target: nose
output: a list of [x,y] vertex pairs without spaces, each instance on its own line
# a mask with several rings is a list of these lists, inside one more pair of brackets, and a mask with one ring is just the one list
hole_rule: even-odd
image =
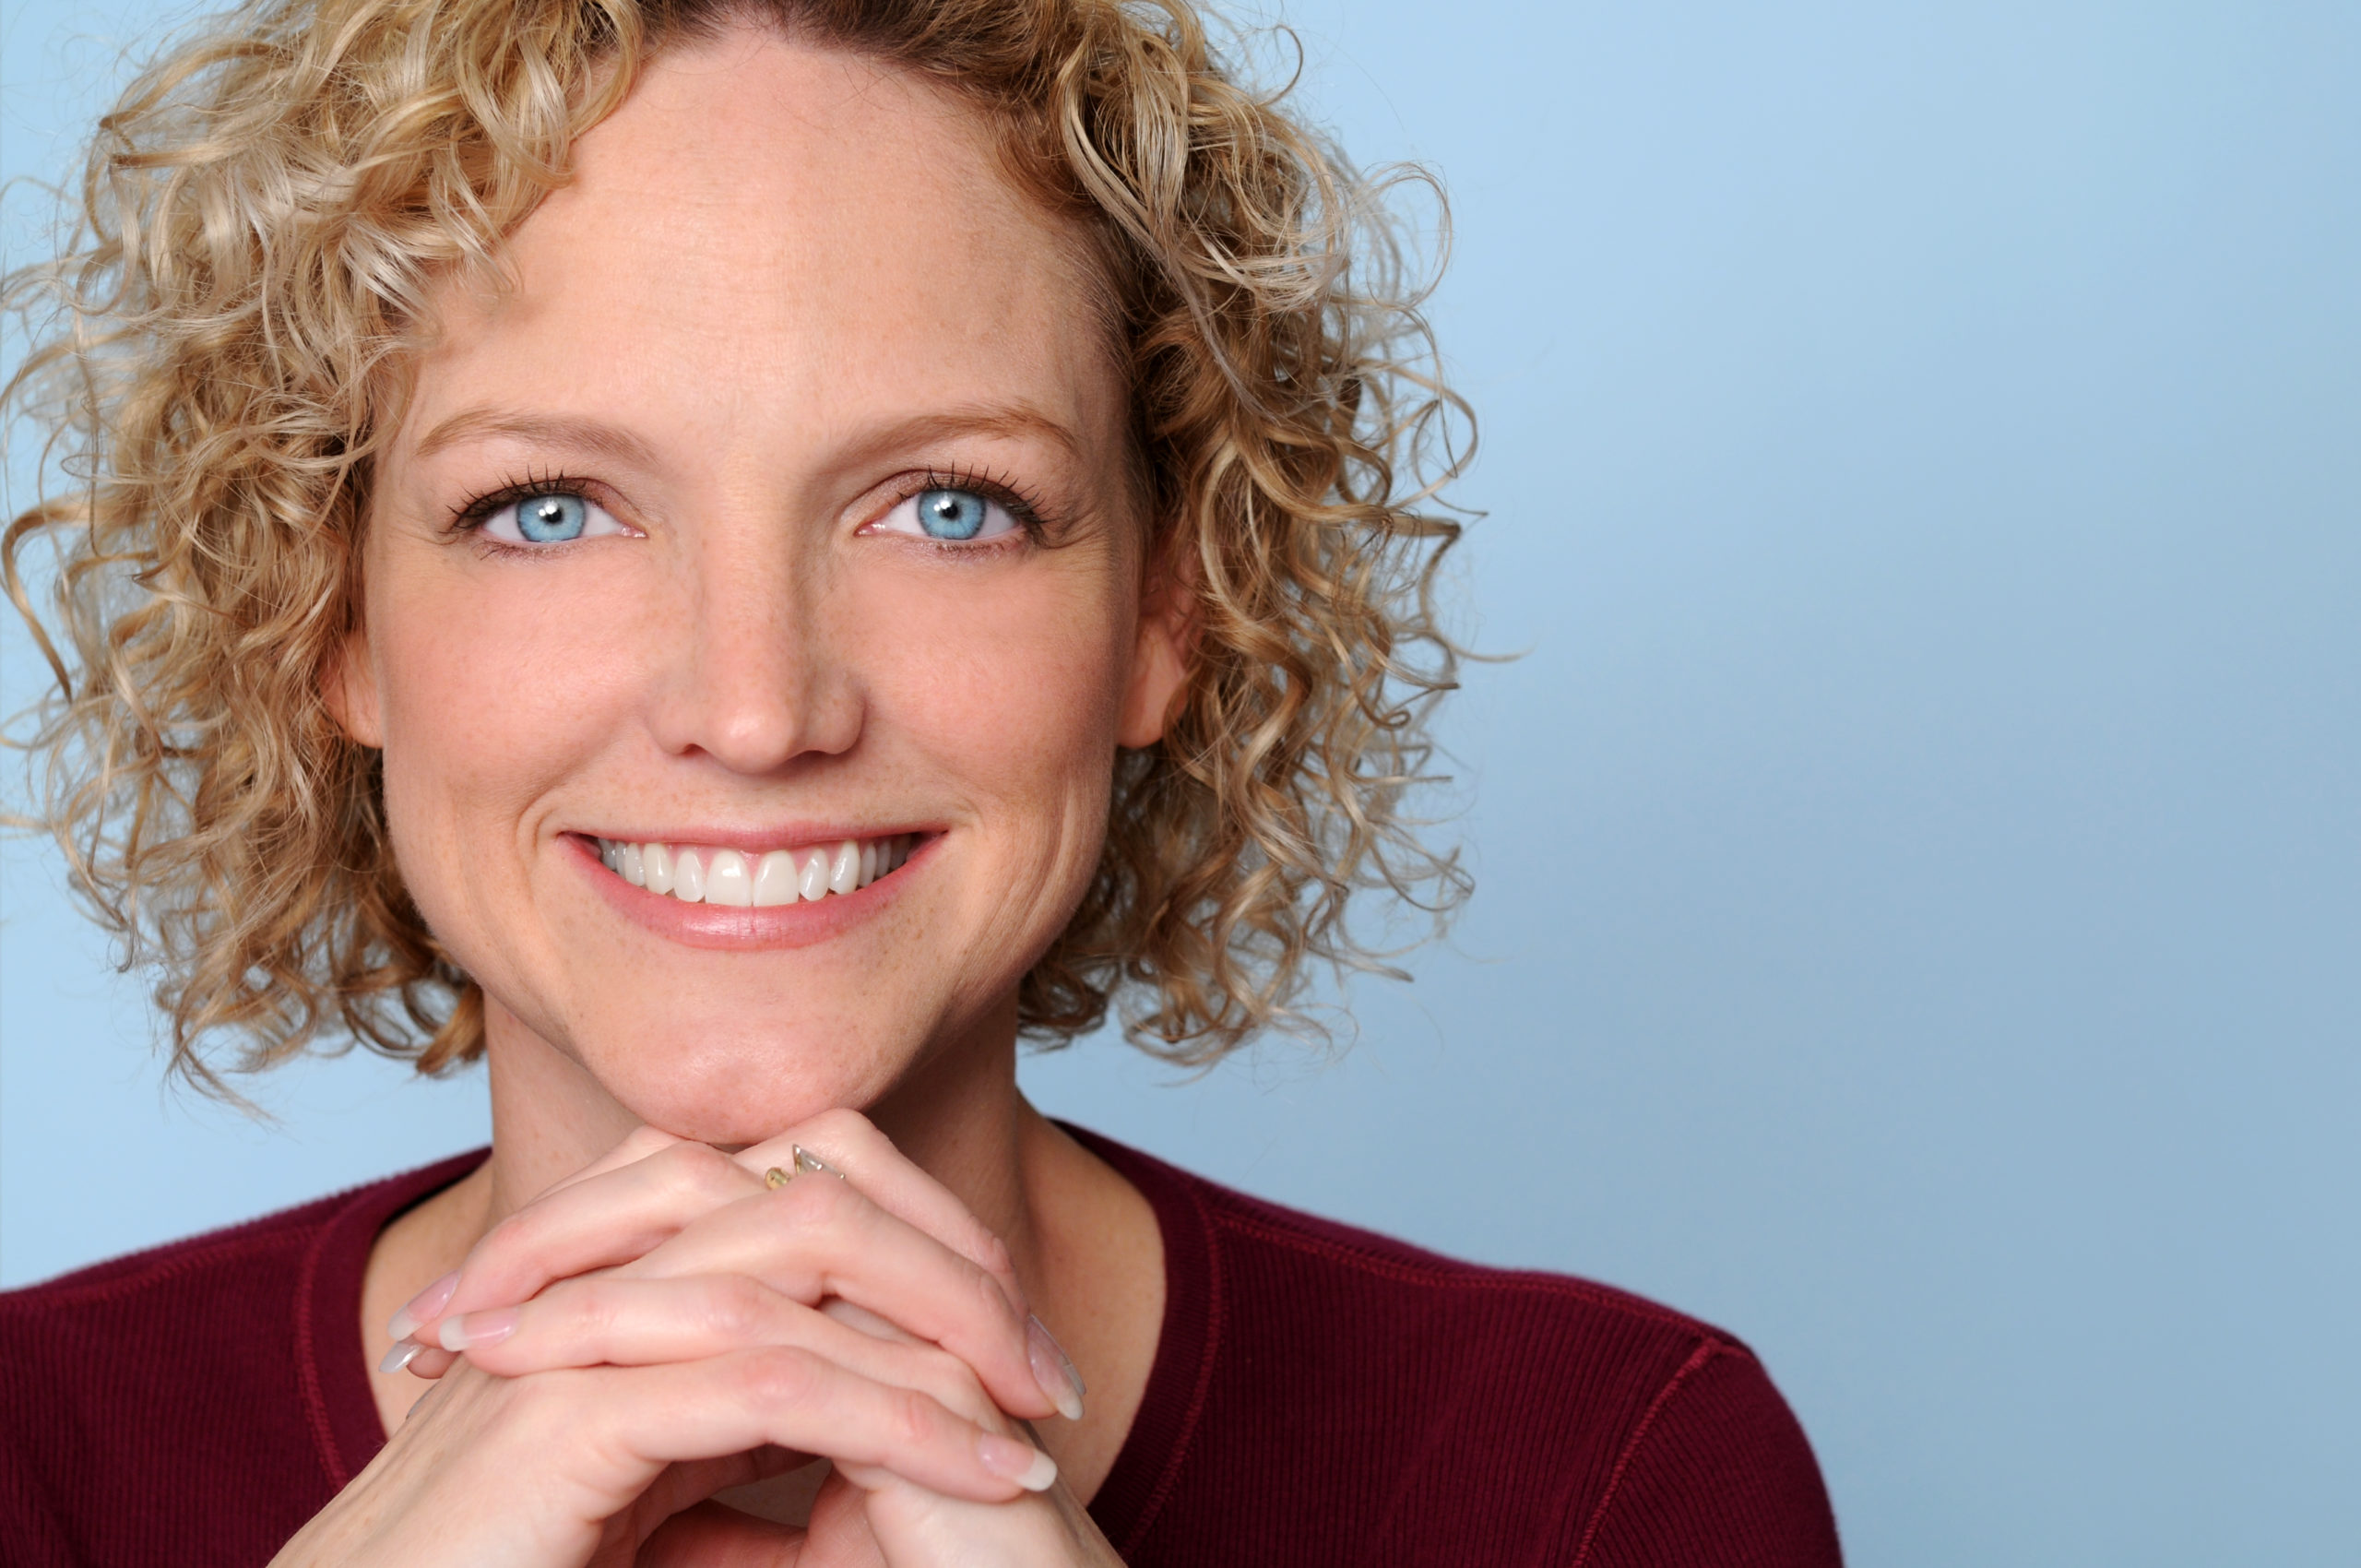
[[669,679],[656,683],[655,738],[670,755],[705,755],[733,772],[756,776],[776,773],[800,761],[848,753],[860,735],[865,709],[858,681],[828,624],[827,564],[796,549],[795,530],[779,517],[741,513],[704,518],[690,546],[682,600],[689,611],[675,636]]

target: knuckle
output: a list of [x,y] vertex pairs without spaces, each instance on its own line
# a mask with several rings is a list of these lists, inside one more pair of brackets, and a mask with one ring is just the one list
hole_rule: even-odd
[[915,1390],[896,1389],[888,1393],[887,1431],[897,1444],[915,1449],[926,1446],[937,1437],[943,1424],[942,1408],[925,1394]]
[[487,1257],[513,1252],[530,1252],[539,1247],[551,1224],[551,1210],[546,1200],[536,1199],[503,1219],[488,1232],[477,1249],[479,1256]]
[[996,1234],[985,1229],[977,1249],[977,1263],[989,1274],[1008,1285],[1014,1285],[1015,1277],[1013,1257],[1005,1242]]
[[469,1282],[469,1296],[477,1298],[486,1284],[511,1289],[540,1282],[540,1259],[550,1251],[551,1225],[548,1209],[530,1204],[499,1222],[474,1246],[462,1265],[462,1277]]
[[743,1174],[729,1158],[707,1145],[685,1141],[674,1145],[654,1158],[662,1160],[661,1177],[675,1193],[685,1197],[701,1197],[710,1194],[735,1175]]
[[999,1280],[991,1274],[976,1269],[969,1277],[969,1288],[985,1315],[985,1321],[1001,1332],[1022,1334],[1022,1326]]
[[847,1108],[832,1108],[816,1114],[804,1124],[802,1130],[809,1136],[864,1146],[882,1137],[872,1122],[860,1112]]
[[626,1135],[619,1146],[619,1152],[632,1158],[642,1158],[673,1146],[681,1140],[652,1126],[644,1124]]
[[795,1407],[813,1401],[819,1389],[822,1370],[818,1360],[808,1352],[790,1347],[767,1347],[747,1357],[741,1384],[748,1395],[765,1407]]
[[564,1281],[539,1299],[567,1309],[582,1326],[595,1332],[621,1327],[628,1316],[627,1298],[621,1294],[617,1286],[605,1277],[595,1277]]

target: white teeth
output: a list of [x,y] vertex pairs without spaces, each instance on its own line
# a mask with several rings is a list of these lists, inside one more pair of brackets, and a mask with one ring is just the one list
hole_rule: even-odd
[[744,858],[739,851],[724,849],[715,852],[706,873],[705,901],[713,905],[747,908],[752,903],[753,883]]
[[785,850],[772,850],[762,855],[753,883],[753,902],[755,907],[772,907],[795,903],[800,896],[796,863],[792,856]]
[[602,865],[627,883],[687,902],[730,907],[776,907],[851,893],[902,867],[915,845],[915,835],[899,835],[791,850],[776,849],[755,855],[732,849],[598,838],[595,842]]

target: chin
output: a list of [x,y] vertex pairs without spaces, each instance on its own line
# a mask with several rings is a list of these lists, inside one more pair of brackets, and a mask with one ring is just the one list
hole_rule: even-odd
[[[718,1026],[704,1029],[674,1018],[660,1030],[641,1033],[639,1047],[584,1051],[578,1057],[610,1095],[644,1123],[677,1136],[715,1145],[740,1146],[762,1141],[832,1108],[865,1111],[886,1092],[918,1051],[862,1041],[860,1030],[807,1028],[790,1031],[735,1031]],[[648,1051],[645,1043],[654,1039],[671,1042],[659,1051]],[[684,1038],[701,1042],[683,1047]]]

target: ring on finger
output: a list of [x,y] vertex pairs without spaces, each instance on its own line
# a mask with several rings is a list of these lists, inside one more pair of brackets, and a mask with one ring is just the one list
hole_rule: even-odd
[[846,1181],[846,1174],[801,1146],[791,1146],[791,1167],[772,1167],[765,1171],[764,1179],[767,1187],[775,1190],[785,1185],[796,1176],[805,1174],[825,1174]]

